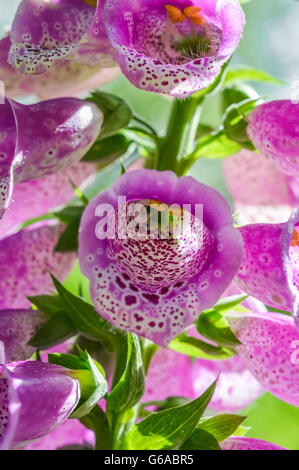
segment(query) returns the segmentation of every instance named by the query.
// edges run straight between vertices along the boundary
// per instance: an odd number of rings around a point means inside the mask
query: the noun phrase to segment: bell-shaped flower
[[[258,299],[269,306],[283,311],[292,312],[297,323],[299,319],[299,208],[293,212],[288,222],[280,224],[256,224],[244,226],[239,229],[244,241],[244,251],[242,264],[237,276],[236,281],[241,289],[250,295]]]
[[[226,184],[232,196],[234,202],[235,212],[237,212],[237,220],[240,225],[256,223],[274,223],[285,222],[291,214],[292,208],[299,206],[299,197],[298,180],[282,172],[268,159],[261,155],[243,148],[240,152],[228,158],[224,159],[222,165]]]
[[[35,350],[36,349],[28,344],[28,343],[40,327],[47,321],[47,317],[42,313],[37,310],[20,310],[16,309],[14,310],[0,310],[0,342],[4,343],[5,350],[5,354],[7,362],[14,362],[29,359]]]
[[[278,100],[262,104],[254,109],[247,118],[248,124],[247,129],[247,133],[257,149],[265,156],[269,158],[280,170],[294,177],[299,178],[299,130],[298,126],[299,114],[299,103],[291,100]]]
[[[219,411],[234,412],[242,409],[246,407],[253,401],[260,397],[264,390],[260,384],[246,367],[242,361],[238,356],[219,361],[215,361],[202,359],[196,359],[193,368],[193,383],[195,395],[200,396],[214,380],[218,379],[216,388],[212,398],[209,404],[209,408]]]
[[[281,400],[298,407],[299,405],[299,333],[294,324],[293,320],[290,316],[271,312],[263,313],[250,313],[230,312],[227,318],[232,330],[242,344],[236,348],[239,356],[246,367],[266,390]]]
[[[163,346],[193,322],[203,310],[212,307],[231,282],[238,271],[242,257],[242,241],[238,230],[234,228],[230,207],[220,193],[190,177],[178,177],[172,172],[160,172],[153,170],[137,170],[122,175],[111,189],[101,193],[93,199],[84,212],[81,223],[79,237],[79,260],[83,274],[90,280],[91,297],[97,311],[115,325],[143,336]]]
[[[246,437],[232,436],[221,443],[222,450],[235,450],[239,451],[246,450],[258,450],[256,451],[265,450],[271,451],[280,450],[287,450],[287,449],[267,441]]]
[[[78,380],[72,378],[68,369],[47,363],[31,361],[10,363],[0,366],[0,450],[16,449],[44,436],[52,431],[65,421],[74,410],[80,399],[80,386]]]
[[[95,66],[105,68],[116,65],[113,56],[113,50],[108,39],[102,19],[103,7],[106,1],[92,2],[88,0],[51,0],[46,2],[42,0],[22,0],[13,21],[11,32],[11,40],[12,44],[9,56],[9,62],[19,71],[26,74],[39,74],[47,72],[51,67],[71,61],[71,63]]]
[[[39,217],[45,214],[49,211],[61,205],[66,203],[75,197],[74,190],[70,182],[70,180],[82,191],[96,172],[97,165],[92,163],[79,162],[64,170],[55,174],[47,176],[38,180],[19,183],[14,186],[13,199],[0,222],[0,239],[7,235],[18,226],[26,221]]]
[[[11,44],[10,37],[8,36],[0,40],[0,79],[3,83],[5,87],[5,95],[10,98],[18,98],[30,94],[36,95],[42,99],[49,99],[69,96],[75,96],[94,88],[98,88],[111,81],[119,75],[120,71],[118,67],[100,68],[98,64],[85,64],[68,60],[60,64],[41,75],[27,75],[20,72],[16,71],[14,67],[8,63],[8,57]]]
[[[84,156],[99,134],[103,120],[103,115],[94,104],[74,98],[61,98],[26,106],[6,98],[1,108],[0,123],[0,216],[2,216],[12,197],[13,184],[38,179],[62,171],[78,161]]]
[[[162,401],[170,397],[178,397],[193,398],[192,367],[191,361],[189,357],[166,348],[160,348],[155,354],[151,362],[147,375],[145,392],[142,399],[143,402]]]
[[[63,226],[59,225],[45,225],[44,223],[40,226],[31,226],[19,232],[0,241],[0,309],[20,309],[27,308],[31,305],[26,297],[47,293],[53,289],[51,278],[49,273],[52,273],[61,280],[64,280],[71,270],[76,258],[76,253],[64,253],[54,252],[55,247],[63,230]]]
[[[167,2],[160,0],[108,0],[105,5],[103,17],[109,38],[115,50],[117,59],[123,73],[136,87],[153,92],[165,93],[177,97],[186,97],[210,85],[219,73],[223,64],[227,62],[237,47],[242,34],[244,23],[244,14],[238,0],[175,0]]]

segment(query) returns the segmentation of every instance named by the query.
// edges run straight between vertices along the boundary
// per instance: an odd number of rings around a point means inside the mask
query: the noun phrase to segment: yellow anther
[[[83,0],[83,2],[92,6],[96,7],[97,5],[97,0]]]
[[[294,247],[299,246],[299,232],[295,229],[293,233],[292,239],[291,242],[291,246]]]
[[[186,20],[186,15],[177,7],[167,4],[166,3],[165,7],[167,11],[169,17],[171,21],[175,24],[183,22]]]
[[[201,13],[200,14],[201,9],[200,7],[192,6],[188,7],[187,6],[184,10],[184,14],[197,25],[204,26],[205,22],[205,21]]]

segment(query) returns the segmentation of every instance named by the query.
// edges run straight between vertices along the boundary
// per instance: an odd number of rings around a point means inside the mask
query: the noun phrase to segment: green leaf
[[[37,296],[34,296],[28,297],[28,300],[34,305],[41,311],[47,315],[49,317],[55,316],[58,312],[59,313],[63,312],[64,308],[64,304],[60,297],[57,295],[41,295]]]
[[[211,418],[204,418],[199,422],[198,429],[204,430],[213,435],[215,439],[219,442],[221,442],[229,437],[236,432],[236,431],[246,418],[246,417],[241,416],[233,414],[220,414]]]
[[[158,412],[152,414],[134,426],[130,430],[126,437],[125,446],[126,450],[170,450],[179,449],[192,434],[200,419],[211,399],[216,386],[216,380],[200,397],[184,405]]]
[[[130,142],[123,134],[117,134],[110,137],[96,141],[94,144],[81,161],[97,163],[99,169],[101,169],[108,165],[118,158],[125,154],[129,148]]]
[[[231,155],[237,153],[241,149],[241,145],[236,142],[228,137],[222,130],[221,130],[216,133],[205,136],[200,138],[192,155],[194,159],[196,159],[204,157],[210,159],[218,159],[225,158]]]
[[[66,228],[60,236],[54,251],[63,253],[77,251],[78,249],[78,236],[80,225],[82,214],[83,213],[76,215],[71,219]]]
[[[49,354],[48,357],[49,362],[70,369],[69,375],[78,380],[80,384],[81,395],[79,403],[70,418],[79,419],[90,413],[93,408],[97,405],[98,401],[106,395],[108,387],[105,377],[105,373],[103,369],[96,361],[92,360],[88,353],[79,350],[81,356],[76,356],[68,354]]]
[[[191,336],[187,336],[187,333],[182,333],[172,340],[168,347],[173,350],[180,353],[187,355],[193,358],[200,358],[214,360],[221,360],[226,359],[234,355],[230,350],[229,350],[222,347],[214,346],[207,343],[197,338]]]
[[[229,107],[223,117],[223,129],[227,137],[232,140],[236,142],[242,146],[250,149],[255,151],[255,148],[251,142],[247,134],[247,127],[248,123],[246,117],[256,106],[260,98],[256,98],[254,99],[247,99],[239,103],[233,104]]]
[[[68,320],[67,318],[60,314],[52,315],[49,320],[44,324],[41,327],[29,342],[30,345],[38,349],[45,350],[62,343],[68,339],[76,335],[77,331],[73,326]]]
[[[77,217],[82,215],[85,208],[85,206],[83,205],[77,205],[75,206],[68,206],[64,208],[60,211],[58,212],[54,212],[53,214],[57,219],[63,223],[67,224],[71,222],[74,217]]]
[[[220,311],[223,313],[227,312],[232,310],[243,302],[248,298],[248,294],[239,294],[241,295],[236,295],[223,298],[222,298],[217,302],[212,310],[215,309]]]
[[[228,324],[223,315],[220,311],[214,309],[210,311],[202,313],[196,322],[197,329],[200,334],[206,338],[222,346],[232,348],[240,345],[240,342],[231,330]]]
[[[246,100],[254,99],[258,98],[258,94],[253,88],[246,84],[242,83],[236,83],[226,87],[222,90],[221,95],[221,100],[222,110],[224,114],[227,110],[232,104],[236,104]]]
[[[104,122],[99,138],[102,139],[111,136],[115,134],[121,129],[128,125],[132,117],[132,111],[130,108],[123,100],[116,96],[108,93],[99,91],[96,91],[91,94],[91,97],[87,99],[93,102],[100,108],[104,115]]]
[[[80,418],[80,422],[86,427],[94,432],[96,437],[96,443],[95,450],[104,450],[111,449],[111,435],[109,426],[106,415],[102,409],[97,404],[92,410],[89,414],[84,416],[85,417]]]
[[[117,378],[113,381],[115,382],[111,392],[107,399],[107,414],[112,423],[120,415],[134,406],[141,398],[144,392],[145,382],[145,377],[141,351],[139,339],[137,335],[129,333],[126,338],[126,351],[123,351],[122,362],[123,373],[121,375],[117,370],[116,373]]]
[[[197,427],[189,439],[180,447],[180,450],[221,450],[220,446],[214,436],[205,430]]]
[[[286,85],[286,83],[274,77],[270,74],[262,70],[257,69],[253,68],[247,68],[237,67],[235,68],[231,68],[227,70],[226,75],[224,80],[224,84],[231,83],[237,81],[247,81],[262,82],[277,85]]]
[[[64,287],[54,276],[51,276],[56,289],[65,308],[65,313],[70,321],[78,331],[88,338],[101,341],[105,347],[111,350],[118,347],[121,339],[126,337],[127,333],[114,327],[114,326],[102,317],[96,311],[93,306],[89,304],[82,299],[73,295],[67,290]]]

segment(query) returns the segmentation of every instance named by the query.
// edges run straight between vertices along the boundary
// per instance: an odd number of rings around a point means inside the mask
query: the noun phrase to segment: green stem
[[[203,98],[198,99],[198,98],[191,97],[186,99],[178,99],[174,100],[170,119],[167,131],[167,134],[159,150],[158,171],[171,170],[175,172],[180,176],[179,167],[179,161],[191,152],[192,152],[200,117],[201,109],[201,105]]]

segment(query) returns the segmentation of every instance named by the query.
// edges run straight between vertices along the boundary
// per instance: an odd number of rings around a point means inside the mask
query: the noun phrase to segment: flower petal
[[[233,436],[221,443],[222,450],[266,450],[270,451],[277,450],[288,450],[284,448],[270,442],[258,439],[244,437]]]
[[[0,428],[0,449],[6,450],[13,448],[18,448],[49,433],[66,420],[78,403],[80,396],[80,387],[77,381],[67,375],[68,370],[52,364],[40,362],[21,362],[7,364],[1,368],[3,377],[0,381],[0,401],[2,413],[2,428]]]
[[[104,18],[109,38],[116,52],[117,60],[124,74],[136,87],[150,91],[169,94],[178,97],[185,97],[211,84],[220,71],[223,64],[227,61],[238,45],[244,24],[244,15],[238,1],[232,0],[216,0],[212,2],[191,0],[187,6],[196,5],[200,6],[206,22],[204,27],[195,25],[193,29],[196,33],[196,39],[207,36],[209,51],[202,50],[202,45],[198,46],[200,50],[195,52],[177,50],[176,38],[179,44],[184,43],[184,38],[190,37],[192,28],[188,21],[175,25],[170,21],[165,6],[165,1],[159,0],[152,1],[146,0],[123,0],[120,5],[119,0],[110,0],[105,3]],[[185,8],[187,3],[183,0],[175,1],[177,7]]]
[[[154,170],[136,170],[122,176],[111,190],[99,194],[89,205],[83,214],[79,237],[79,259],[82,271],[90,280],[91,296],[97,310],[107,319],[118,326],[146,337],[163,346],[167,345],[171,339],[192,323],[202,310],[212,307],[235,276],[241,262],[242,245],[239,233],[233,227],[230,209],[224,198],[215,190],[199,183],[191,177],[177,178],[173,172],[158,172]],[[145,253],[137,253],[141,246],[136,247],[137,252],[133,253],[130,246],[119,248],[123,262],[117,261],[117,244],[113,247],[108,239],[98,240],[95,229],[100,218],[95,215],[99,204],[110,204],[113,211],[118,209],[118,199],[121,195],[128,201],[154,199],[167,204],[190,204],[193,211],[196,203],[203,207],[203,222],[207,236],[204,240],[202,248],[208,258],[199,258],[196,253],[196,264],[188,254],[188,250],[182,250],[182,254],[173,256],[170,264],[169,258],[172,248],[159,246],[159,258],[155,247],[156,240],[151,240]],[[143,271],[143,280],[136,282],[139,270]],[[175,274],[170,272],[176,265]],[[194,217],[194,224],[199,221]],[[192,269],[188,271],[189,263]]]
[[[53,2],[46,2],[38,0],[23,0],[19,6],[12,26],[11,35],[12,46],[10,51],[9,62],[18,70],[24,73],[31,74],[37,74],[46,72],[51,66],[55,65],[66,58],[78,45],[90,27],[95,12],[95,8],[80,0],[60,0]]]
[[[299,224],[299,210],[295,210],[288,222],[283,224],[257,224],[245,226],[239,229],[244,241],[244,251],[243,260],[236,281],[242,290],[265,303],[265,304],[277,309],[293,312],[295,318],[299,316],[298,305],[299,301],[298,262],[298,252],[299,248],[296,244],[293,248],[291,242],[295,227]]]
[[[248,122],[247,131],[248,135],[256,147],[262,154],[266,156],[282,171],[294,177],[299,178],[299,130],[298,126],[299,112],[299,103],[289,100],[279,100],[268,102],[256,107],[247,118]]]
[[[62,225],[49,226],[46,225],[36,228],[32,226],[0,241],[0,309],[20,309],[29,307],[30,303],[25,297],[46,293],[53,288],[51,279],[49,273],[52,273],[61,280],[65,278],[71,270],[76,258],[75,253],[55,253],[54,250],[63,229]]]
[[[250,313],[242,314],[236,313],[229,313],[228,319],[230,326],[242,344],[237,347],[237,351],[244,364],[248,369],[265,389],[278,398],[295,406],[299,406],[299,366],[298,355],[299,333],[294,324],[292,318],[286,315],[269,312],[267,313]]]
[[[35,350],[36,349],[27,344],[42,324],[47,320],[47,316],[36,310],[0,310],[0,340],[4,343],[7,362],[21,361],[24,360],[29,359]]]

